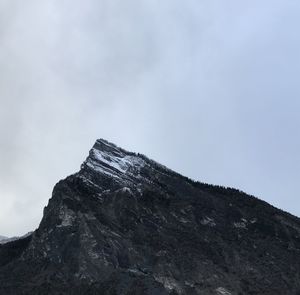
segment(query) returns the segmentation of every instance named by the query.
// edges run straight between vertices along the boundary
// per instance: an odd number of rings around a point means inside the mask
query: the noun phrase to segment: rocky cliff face
[[[104,140],[98,140],[78,173],[70,176],[56,185],[39,227],[32,235],[0,246],[0,294],[101,294],[106,295],[171,294],[232,295],[245,294],[300,295],[300,220],[240,191],[194,182],[141,155],[128,152]]]

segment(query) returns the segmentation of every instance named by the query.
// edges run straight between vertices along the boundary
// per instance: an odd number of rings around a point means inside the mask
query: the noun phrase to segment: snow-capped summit
[[[85,165],[97,172],[106,175],[110,177],[121,178],[125,176],[137,176],[139,172],[146,164],[145,160],[140,156],[134,153],[128,152],[105,140],[99,138],[96,142],[83,166]]]
[[[163,174],[169,174],[178,175],[166,167],[152,160],[141,154],[127,151],[103,139],[98,139],[89,153],[89,155],[85,162],[82,164],[81,169],[78,174],[84,181],[91,183],[97,186],[101,185],[103,189],[106,187],[110,189],[113,187],[119,187],[119,188],[127,186],[135,189],[143,183],[148,184],[156,178]]]

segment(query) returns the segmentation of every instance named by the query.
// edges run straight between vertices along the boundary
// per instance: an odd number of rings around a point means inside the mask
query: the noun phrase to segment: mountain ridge
[[[173,171],[143,155],[129,152],[100,138],[94,145],[79,171],[56,184],[38,229],[29,236],[0,246],[0,294],[101,294],[105,295],[174,294],[225,294],[230,295],[253,294],[300,294],[300,219],[239,190],[206,184],[194,181]]]
[[[128,151],[109,141],[103,138],[99,138],[96,142],[93,147],[90,151],[91,152],[98,143],[102,143],[113,146],[113,147],[122,151],[122,152],[130,154],[141,158],[161,168],[161,169],[168,170],[168,172],[179,177],[192,184],[203,189],[208,189],[206,190],[213,189],[219,191],[222,193],[226,192],[231,193],[236,193],[244,195],[248,197],[254,198],[264,203],[264,204],[282,212],[283,213],[295,218],[299,219],[300,217],[285,210],[281,208],[277,207],[266,201],[252,194],[247,193],[243,190],[233,187],[207,183],[185,176],[182,174],[150,158],[143,154],[134,152]],[[86,161],[90,158],[90,154],[85,161],[81,166],[81,170]]]
[[[29,232],[21,236],[8,237],[1,237],[0,235],[0,244],[3,244],[11,242],[18,240],[23,239],[27,237],[32,235],[33,232]]]

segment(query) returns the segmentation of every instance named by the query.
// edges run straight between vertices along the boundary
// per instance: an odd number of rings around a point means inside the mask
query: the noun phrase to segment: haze
[[[140,152],[185,175],[204,182],[239,188],[296,215],[300,216],[300,206],[298,186],[300,161],[299,113],[300,39],[300,5],[299,1],[185,0],[127,0],[48,0],[0,0],[0,202],[0,234],[10,236],[23,234],[37,227],[54,185],[57,181],[78,170],[96,139],[102,137],[132,151]]]

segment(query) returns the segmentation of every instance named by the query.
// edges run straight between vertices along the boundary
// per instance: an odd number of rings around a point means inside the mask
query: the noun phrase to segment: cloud
[[[171,1],[145,0],[141,1],[101,0],[76,1],[64,0],[38,1],[0,0],[0,141],[0,223],[0,233],[4,235],[22,234],[37,227],[54,184],[60,179],[78,170],[96,138],[104,137],[128,149],[146,154],[190,177],[207,182],[237,187],[254,194],[280,207],[299,215],[297,193],[300,141],[296,134],[299,123],[299,88],[297,79],[300,71],[299,51],[300,41],[297,34],[299,3],[279,1],[252,1],[244,4],[236,0],[224,1]]]

